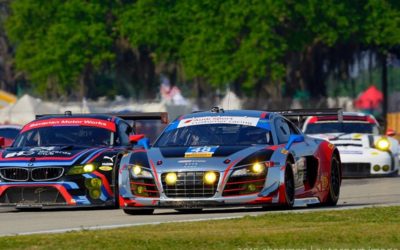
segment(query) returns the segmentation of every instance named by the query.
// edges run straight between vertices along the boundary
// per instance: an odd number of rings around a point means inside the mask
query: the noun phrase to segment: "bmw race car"
[[[338,117],[333,115],[320,117],[312,116],[307,118],[303,126],[303,131],[310,136],[325,139],[336,146],[338,148],[343,167],[343,177],[358,177],[379,176],[396,175],[399,167],[399,144],[397,140],[379,133],[379,125],[376,119],[371,115],[355,112],[344,112],[342,120],[338,120]]]
[[[227,206],[258,206],[279,205],[287,207],[308,205],[312,204],[335,205],[339,197],[341,181],[341,165],[339,153],[335,146],[324,140],[306,137],[294,124],[279,113],[247,110],[235,110],[225,111],[216,107],[209,112],[198,112],[182,116],[170,123],[151,148],[137,148],[122,157],[120,164],[119,186],[120,190],[120,205],[126,214],[151,214],[157,208],[171,208],[181,211],[185,210]]]
[[[167,118],[166,113],[147,113],[116,115],[110,114],[73,114],[67,111],[65,115],[45,115],[25,125],[20,132],[11,147],[0,151],[0,206],[14,206],[18,208],[39,208],[47,206],[65,207],[92,206],[117,206],[119,201],[117,184],[118,176],[118,162],[124,152],[132,148],[133,144],[142,142],[144,135],[135,134],[135,125],[130,123],[142,120],[161,120],[165,122]]]

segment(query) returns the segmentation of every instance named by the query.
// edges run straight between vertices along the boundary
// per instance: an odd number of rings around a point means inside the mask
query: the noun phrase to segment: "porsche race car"
[[[311,116],[306,119],[303,128],[304,133],[310,136],[327,140],[338,148],[343,167],[343,177],[363,177],[382,176],[397,175],[399,164],[399,142],[391,137],[379,133],[380,129],[377,120],[371,115],[358,112],[343,112],[343,118],[339,120],[337,115],[319,116]]]
[[[167,113],[146,113],[117,115],[111,114],[72,114],[68,112],[64,115],[45,115],[25,125],[15,140],[12,146],[0,151],[0,206],[13,206],[21,208],[65,207],[100,206],[117,207],[119,203],[117,182],[118,178],[118,162],[124,152],[132,148],[133,144],[140,143],[144,135],[135,134],[135,125],[131,123],[141,120],[158,120],[166,122]]]
[[[156,208],[171,208],[181,211],[193,209],[200,210],[204,208],[231,206],[263,206],[278,205],[286,207],[301,206],[316,204],[327,205],[335,205],[339,197],[341,181],[341,165],[339,153],[335,146],[327,141],[306,136],[294,124],[279,113],[247,110],[235,110],[225,111],[216,107],[210,111],[194,113],[182,116],[170,123],[151,148],[137,148],[122,157],[120,164],[119,186],[120,204],[126,214],[151,214]]]

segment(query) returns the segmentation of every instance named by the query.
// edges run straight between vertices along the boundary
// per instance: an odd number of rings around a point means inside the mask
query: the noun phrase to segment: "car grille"
[[[343,177],[363,177],[368,176],[370,175],[371,165],[370,163],[342,163],[343,171]]]
[[[64,168],[60,167],[45,167],[41,168],[37,168],[33,169],[31,173],[31,177],[33,181],[45,181],[57,179],[62,176],[64,172]]]
[[[16,167],[12,168],[0,168],[0,177],[5,180],[10,181],[48,181],[57,179],[62,176],[64,172],[64,168],[60,167],[43,167],[30,169],[28,168],[21,168]]]
[[[219,177],[219,173],[215,172],[217,176],[217,181],[213,184],[204,184],[204,176],[205,172],[201,172],[197,171],[198,172],[181,172],[177,173],[177,180],[175,185],[167,185],[165,181],[165,177],[167,173],[162,174],[161,178],[164,191],[165,195],[170,198],[206,198],[213,197],[216,193]]]
[[[42,204],[49,203],[53,204],[56,203],[61,204],[65,204],[66,202],[65,200],[56,188],[52,187],[10,187],[4,191],[0,198],[0,203],[17,204],[15,203],[22,204]]]
[[[12,181],[27,181],[29,178],[29,170],[25,168],[1,168],[0,171],[0,177],[5,180]]]

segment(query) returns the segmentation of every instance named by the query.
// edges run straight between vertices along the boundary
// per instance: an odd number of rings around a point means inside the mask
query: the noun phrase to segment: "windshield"
[[[330,122],[325,122],[323,123],[316,123],[308,124],[305,131],[306,134],[312,134],[335,133],[362,133],[377,134],[379,133],[378,128],[375,124],[368,123],[350,122],[345,122],[341,123],[335,122],[328,123]]]
[[[164,132],[157,141],[154,146],[157,147],[180,146],[184,147],[193,146],[202,146],[219,145],[224,146],[247,145],[245,146],[256,144],[272,144],[272,139],[270,131],[266,129],[257,127],[233,124],[209,124],[205,125],[197,125],[184,127]]]
[[[55,126],[51,127],[43,127],[35,129],[28,130],[20,134],[15,140],[12,147],[25,147],[48,146],[68,145],[85,146],[101,146],[103,145],[108,146],[112,144],[113,136],[113,132],[106,129],[96,127],[82,126]]]

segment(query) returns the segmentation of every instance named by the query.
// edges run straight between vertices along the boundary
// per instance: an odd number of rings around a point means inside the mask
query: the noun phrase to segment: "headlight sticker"
[[[212,157],[215,152],[218,148],[220,146],[202,146],[200,147],[189,147],[185,153],[185,158],[203,158]]]

